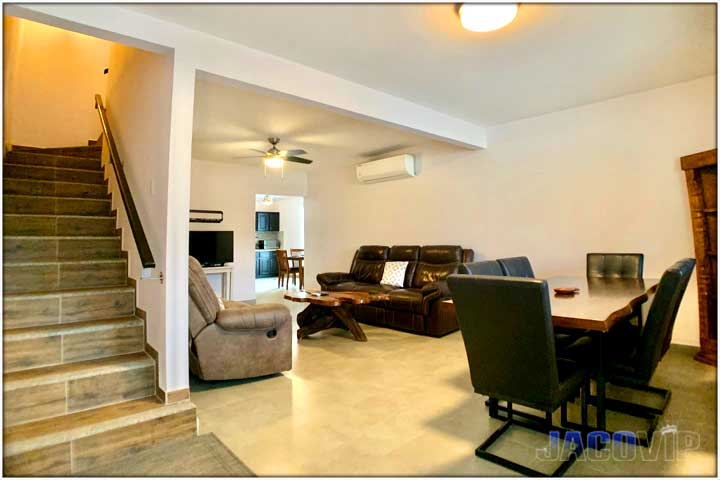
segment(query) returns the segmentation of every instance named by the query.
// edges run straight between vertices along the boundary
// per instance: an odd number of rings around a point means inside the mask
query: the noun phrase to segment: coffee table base
[[[332,328],[341,328],[350,331],[356,341],[366,342],[367,338],[364,332],[350,312],[350,305],[345,304],[337,307],[328,307],[314,304],[310,304],[308,307],[297,315],[298,330],[297,335],[298,340],[320,331]]]

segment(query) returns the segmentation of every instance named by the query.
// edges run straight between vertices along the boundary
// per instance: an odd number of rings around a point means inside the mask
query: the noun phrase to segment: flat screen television
[[[233,261],[233,231],[189,231],[189,254],[194,257],[204,266],[220,266]]]

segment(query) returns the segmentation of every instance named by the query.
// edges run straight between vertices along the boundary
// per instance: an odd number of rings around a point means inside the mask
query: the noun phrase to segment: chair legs
[[[544,433],[556,430],[562,434],[567,433],[566,429],[553,426],[552,421],[552,412],[546,412],[545,417],[540,417],[513,410],[511,401],[504,407],[499,407],[497,399],[491,398],[489,402],[491,413],[497,415],[498,409],[503,408],[507,414],[505,423],[488,437],[475,451],[476,456],[507,468],[526,476],[548,476],[543,473],[494,454],[488,451],[492,445],[496,441],[512,426],[521,427]],[[550,475],[555,477],[563,475],[583,451],[583,445],[576,445],[568,458]],[[514,418],[515,415],[532,419],[532,422],[519,421]],[[566,405],[563,403],[561,415],[566,416]]]
[[[659,417],[663,414],[669,403],[671,396],[670,390],[645,385],[631,384],[626,384],[614,382],[617,385],[622,387],[655,394],[661,395],[663,399],[661,407],[657,408],[644,405],[611,398],[606,398],[606,408],[614,411],[632,416],[649,420],[649,425],[645,433],[645,438],[639,437],[635,439],[635,443],[643,447],[649,447],[659,422]],[[596,402],[596,396],[589,396],[588,402],[594,405]],[[630,441],[629,438],[623,437],[623,441]]]

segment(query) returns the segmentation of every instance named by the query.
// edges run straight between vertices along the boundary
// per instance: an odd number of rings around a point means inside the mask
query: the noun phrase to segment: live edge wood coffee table
[[[341,328],[351,332],[355,340],[365,342],[367,338],[363,330],[352,315],[350,310],[352,305],[369,303],[373,301],[386,300],[390,297],[386,294],[372,294],[364,292],[329,292],[323,296],[313,295],[314,292],[298,291],[289,291],[283,297],[288,300],[301,303],[309,303],[308,307],[297,315],[297,322],[299,327],[296,338],[301,339],[319,331],[331,328]]]

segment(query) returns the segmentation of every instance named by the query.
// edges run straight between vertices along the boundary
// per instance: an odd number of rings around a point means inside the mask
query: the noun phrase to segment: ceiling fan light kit
[[[303,149],[288,150],[280,150],[276,147],[280,140],[278,137],[271,137],[267,139],[271,146],[270,150],[265,151],[251,149],[262,155],[245,156],[232,158],[238,159],[253,158],[259,158],[263,159],[263,163],[265,175],[267,177],[267,169],[281,169],[281,177],[284,177],[284,167],[286,162],[305,164],[310,164],[314,161],[296,156],[308,153]]]
[[[465,29],[475,32],[488,32],[500,29],[513,21],[517,14],[518,8],[518,4],[507,3],[489,4],[483,4],[467,3],[465,4],[460,4],[457,11],[462,25]]]

